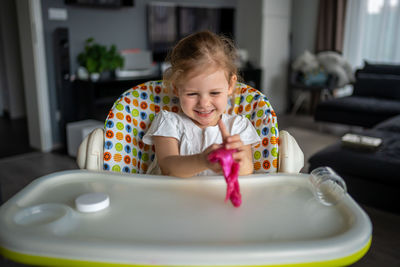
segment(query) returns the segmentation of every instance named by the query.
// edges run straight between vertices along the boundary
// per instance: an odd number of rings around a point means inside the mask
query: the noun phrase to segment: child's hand
[[[202,157],[205,162],[206,166],[210,169],[216,173],[220,173],[222,172],[222,168],[220,164],[218,162],[214,163],[210,162],[208,158],[210,153],[222,147],[222,145],[218,144],[214,144],[210,146],[206,149],[206,150],[202,152]]]
[[[252,156],[251,145],[244,145],[238,134],[231,136],[227,129],[222,120],[218,120],[218,124],[221,132],[224,145],[226,149],[235,149],[238,151],[232,154],[234,160],[240,164],[240,175],[249,174],[253,172],[253,161]]]

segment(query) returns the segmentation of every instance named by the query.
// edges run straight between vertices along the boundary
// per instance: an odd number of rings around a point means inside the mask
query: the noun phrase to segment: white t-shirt
[[[211,145],[214,144],[220,144],[223,142],[221,133],[218,126],[212,126],[202,129],[195,124],[192,120],[185,115],[166,111],[161,111],[155,118],[147,132],[143,138],[143,143],[151,145],[153,144],[152,136],[157,136],[172,137],[177,139],[179,143],[179,147],[180,155],[191,155],[201,153]],[[255,129],[249,120],[245,116],[239,115],[222,114],[222,119],[227,129],[231,135],[239,134],[242,141],[245,145],[259,143],[261,140]],[[157,162],[156,156],[154,160],[150,165],[147,172],[149,174],[162,174]],[[216,173],[210,170],[206,170],[196,175],[216,175]]]

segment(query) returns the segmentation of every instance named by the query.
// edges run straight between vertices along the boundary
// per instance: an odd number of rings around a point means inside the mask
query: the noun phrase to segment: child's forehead
[[[224,86],[220,86],[214,85],[216,86],[206,87],[182,87],[178,88],[179,91],[184,92],[200,92],[219,90],[218,91],[224,90],[228,90],[228,87]]]
[[[195,80],[192,82],[187,83],[183,83],[180,87],[178,87],[180,91],[202,91],[223,90],[228,90],[229,85],[225,78],[221,79],[217,79],[201,80]]]
[[[187,86],[201,84],[223,84],[228,83],[227,77],[225,71],[221,69],[206,69],[202,71],[190,74],[187,75],[186,78],[182,79],[181,83],[183,86]]]
[[[180,76],[178,79],[180,84],[188,83],[192,80],[196,80],[196,78],[198,78],[202,79],[211,75],[218,73],[218,75],[224,75],[227,80],[227,76],[228,72],[222,67],[214,63],[204,64],[204,62],[198,62],[200,63],[187,69],[182,71]]]

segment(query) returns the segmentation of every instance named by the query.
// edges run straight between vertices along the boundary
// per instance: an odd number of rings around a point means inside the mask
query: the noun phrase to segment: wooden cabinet
[[[154,76],[147,76],[131,78],[123,78],[100,80],[95,82],[80,80],[75,80],[73,83],[73,89],[76,96],[75,103],[71,106],[75,106],[76,111],[71,110],[71,112],[76,114],[75,120],[92,119],[103,121],[106,119],[108,112],[112,107],[113,104],[120,95],[127,90],[139,84],[152,80],[160,80],[162,76],[156,75]]]

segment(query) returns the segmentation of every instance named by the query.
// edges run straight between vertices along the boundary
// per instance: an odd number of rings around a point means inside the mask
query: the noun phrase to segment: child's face
[[[227,80],[224,70],[216,70],[218,71],[206,72],[189,78],[177,88],[175,92],[178,94],[182,111],[197,125],[201,128],[205,128],[209,126],[215,126],[223,113],[225,112],[229,95],[233,92],[233,88],[238,77],[233,76],[230,83]]]

